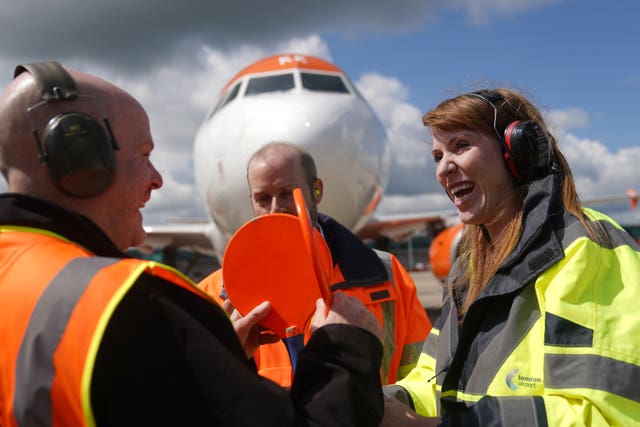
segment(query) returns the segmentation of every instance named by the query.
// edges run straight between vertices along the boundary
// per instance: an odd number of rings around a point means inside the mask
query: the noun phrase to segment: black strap
[[[484,100],[488,103],[495,107],[494,103],[499,102],[504,100],[504,97],[498,92],[494,90],[487,89],[478,90],[470,93],[467,95],[475,96],[480,98]]]
[[[14,72],[14,78],[26,70],[33,75],[41,91],[42,100],[51,101],[75,98],[79,95],[73,79],[60,63],[56,61],[48,61],[29,64],[18,65]]]

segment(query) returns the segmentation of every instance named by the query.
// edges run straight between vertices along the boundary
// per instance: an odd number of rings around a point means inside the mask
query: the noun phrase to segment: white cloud
[[[390,148],[391,153],[390,172],[387,195],[412,195],[423,194],[440,190],[435,178],[435,170],[430,151],[428,130],[421,123],[422,112],[415,106],[407,102],[409,95],[408,89],[399,80],[374,73],[369,73],[362,76],[357,82],[358,89],[367,100],[382,122],[387,131],[391,143]],[[381,208],[388,206],[392,202],[385,202]],[[384,199],[391,200],[388,196]]]
[[[567,130],[572,129],[580,129],[588,127],[589,121],[589,113],[577,108],[572,108],[565,110],[555,110],[548,113],[556,134],[560,148],[565,155],[570,166],[575,180],[579,196],[585,201],[604,198],[623,196],[628,188],[632,188],[637,191],[640,184],[640,169],[636,166],[640,157],[640,147],[623,148],[616,152],[612,152],[603,142],[587,138],[581,138]],[[622,223],[637,223],[640,218],[640,214],[636,211],[631,210],[629,202],[623,201],[615,203],[593,205],[593,209],[605,211],[616,220]]]
[[[559,2],[564,0],[520,0],[516,1],[512,0],[453,0],[448,2],[448,6],[460,8],[466,11],[470,21],[476,25],[486,25],[491,21],[498,17],[510,17],[522,12],[532,10],[546,6],[550,4]]]
[[[369,102],[372,108],[381,120],[388,133],[391,142],[392,154],[399,165],[404,166],[424,165],[430,151],[425,142],[428,136],[427,130],[421,123],[421,113],[417,108],[406,101],[409,95],[408,90],[399,80],[376,74],[365,74],[357,82],[358,89]]]
[[[564,110],[551,110],[548,115],[555,128],[554,130],[559,133],[562,133],[570,129],[583,129],[588,127],[590,121],[588,112],[578,108],[571,108]]]

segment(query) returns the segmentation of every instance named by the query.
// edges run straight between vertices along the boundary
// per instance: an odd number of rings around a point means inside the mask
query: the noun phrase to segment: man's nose
[[[296,214],[295,207],[287,197],[274,197],[272,201],[270,213],[284,213],[294,215]]]
[[[282,200],[278,197],[273,197],[271,205],[270,213],[286,213],[286,207]]]

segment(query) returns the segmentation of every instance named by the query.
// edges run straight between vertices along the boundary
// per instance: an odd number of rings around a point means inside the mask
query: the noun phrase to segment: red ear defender
[[[511,155],[511,148],[512,144],[511,141],[512,129],[520,122],[518,121],[513,122],[505,129],[503,141],[504,141],[504,151],[503,155],[509,171],[517,180],[521,180],[522,178],[519,173],[515,163]]]
[[[508,170],[517,181],[527,183],[549,174],[553,163],[551,150],[549,142],[542,128],[536,121],[515,121],[510,123],[501,135],[496,126],[498,114],[497,102],[504,101],[504,97],[499,92],[491,90],[480,90],[466,94],[482,99],[494,109],[493,126],[502,146],[504,159]]]
[[[508,168],[516,180],[523,182],[529,182],[547,175],[550,171],[552,162],[549,142],[542,128],[537,122],[531,121],[516,121],[509,124],[505,130],[503,141],[505,152],[505,158]]]

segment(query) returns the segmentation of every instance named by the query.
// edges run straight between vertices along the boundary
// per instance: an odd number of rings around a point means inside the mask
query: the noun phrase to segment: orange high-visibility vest
[[[190,280],[177,271],[157,263],[136,259],[95,257],[85,249],[51,232],[34,228],[0,226],[0,263],[2,270],[0,277],[0,340],[2,347],[0,354],[0,424],[4,427],[26,425],[75,426],[95,426],[90,397],[90,388],[94,364],[103,335],[116,308],[143,272],[165,279],[194,293],[201,294]]]
[[[381,376],[383,384],[392,383],[403,377],[412,369],[420,354],[423,343],[431,328],[431,324],[424,309],[419,302],[412,280],[395,257],[388,253],[378,252],[379,257],[383,258],[389,273],[389,280],[380,284],[368,286],[352,286],[339,290],[346,294],[358,298],[375,316],[385,331]],[[291,387],[293,371],[287,349],[283,342],[261,345],[253,355],[259,374],[285,387]],[[222,269],[218,269],[198,283],[198,287],[204,291],[221,304],[226,298],[222,281]],[[337,264],[330,279],[330,283],[344,283],[344,278]]]

